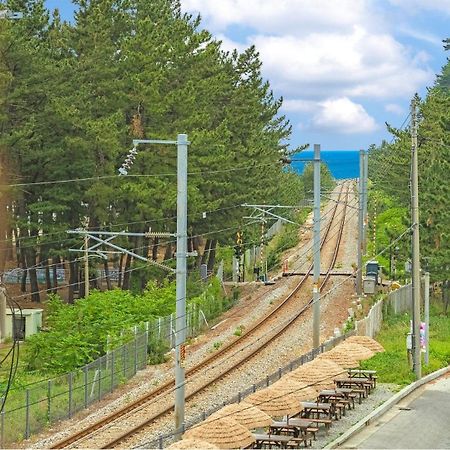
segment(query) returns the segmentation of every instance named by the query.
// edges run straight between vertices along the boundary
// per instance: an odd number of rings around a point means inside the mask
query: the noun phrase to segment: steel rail
[[[96,422],[89,427],[78,432],[55,444],[51,448],[66,448],[77,442],[81,441],[115,421],[129,414],[163,395],[169,391],[174,389],[174,380],[169,380],[158,388],[117,411]],[[230,351],[250,337],[250,335],[260,328],[271,318],[275,316],[298,291],[308,278],[313,266],[311,264],[305,275],[301,279],[288,296],[281,302],[268,314],[258,321],[241,336],[223,347],[218,351],[201,362],[197,365],[186,371],[186,377],[191,376],[206,367],[212,362],[218,360]],[[100,448],[112,448],[152,422],[173,410],[173,404],[158,413],[147,419],[115,439],[110,441]],[[245,358],[229,369],[221,373],[220,378],[246,362],[251,356],[256,354],[260,351],[279,335],[275,335],[268,341],[259,348],[254,351],[249,357]],[[335,217],[339,204],[337,202],[333,209],[332,217],[330,219],[321,242],[321,248],[323,247]],[[279,333],[281,333],[309,307],[312,302],[310,300],[287,324]],[[189,399],[213,383],[217,381],[217,377],[185,397]],[[341,222],[338,240],[339,244],[345,218],[345,214],[346,204],[345,202],[343,218]],[[332,267],[330,266],[326,279],[321,287],[325,284],[329,277]],[[333,267],[337,257],[337,251],[336,248],[332,263]],[[339,193],[339,199],[343,192],[345,183],[343,183]]]

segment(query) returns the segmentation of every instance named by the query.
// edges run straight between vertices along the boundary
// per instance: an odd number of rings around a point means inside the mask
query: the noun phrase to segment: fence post
[[[123,369],[123,373],[125,379],[126,377],[126,365],[127,367],[126,360],[126,348],[125,344],[122,344],[122,355]]]
[[[278,368],[278,379],[281,379],[282,375],[282,368],[280,368],[282,367]]]
[[[115,364],[115,360],[114,356],[115,354],[115,350],[113,350],[110,352],[111,360],[111,393],[114,389],[114,373],[115,367],[114,369]]]
[[[68,409],[68,417],[71,418],[72,416],[72,405],[73,385],[73,372],[70,372],[68,375],[69,394]]]
[[[87,365],[83,367],[84,377],[84,407],[87,408],[88,404],[88,369]]]
[[[173,338],[173,313],[171,313],[170,316],[170,320],[169,324],[170,330],[169,329],[170,339],[170,345],[172,349],[174,347]]]
[[[3,449],[5,448],[4,441],[5,441],[4,436],[4,420],[5,410],[3,409],[0,414],[0,448]],[[0,402],[2,405],[4,401],[4,397],[0,397]]]
[[[98,378],[98,400],[102,399],[101,398],[101,382],[102,374],[101,361],[99,360]]]
[[[143,368],[147,367],[146,366],[146,363],[148,351],[149,341],[149,322],[147,321],[145,325],[146,330],[145,337],[145,351],[143,352],[144,356],[143,363]]]
[[[48,380],[47,389],[47,418],[48,422],[51,422],[51,394],[52,384],[52,380]]]
[[[26,389],[26,413],[25,432],[25,439],[28,439],[30,436],[30,394],[29,389]]]
[[[158,340],[162,339],[161,338],[161,317],[158,317]]]
[[[137,351],[137,327],[135,324],[134,329],[134,374],[138,373],[137,372],[137,362],[138,358]]]

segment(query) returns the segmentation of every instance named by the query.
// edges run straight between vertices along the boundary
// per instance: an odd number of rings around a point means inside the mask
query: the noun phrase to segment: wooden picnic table
[[[322,414],[332,420],[333,416],[337,419],[336,411],[334,405],[330,403],[314,402],[301,402],[303,409],[301,412],[301,417],[306,418],[310,417],[319,419]]]
[[[268,448],[272,448],[272,445],[279,448],[287,448],[287,444],[291,441],[292,437],[284,435],[270,434],[254,433],[255,443],[251,446],[254,448],[262,448],[262,446],[268,446]]]
[[[353,378],[354,377],[366,378],[372,382],[373,383],[373,387],[376,388],[376,384],[377,376],[376,377],[377,372],[376,370],[360,369],[349,369],[348,372],[349,377]]]
[[[363,396],[367,397],[370,393],[373,386],[372,382],[370,382],[367,378],[350,377],[346,378],[342,378],[333,380],[338,388],[342,388],[361,389],[366,394]]]
[[[281,434],[285,433],[288,434],[292,434],[295,438],[302,434],[307,435],[307,428],[313,426],[312,422],[305,419],[292,419],[284,421],[275,421],[271,424],[269,429],[271,433],[277,434]]]
[[[339,404],[340,403],[344,405],[344,409],[343,411],[345,416],[345,406],[348,406],[348,409],[354,408],[354,397],[349,396],[353,389],[346,389],[343,393],[342,389],[332,389],[330,390],[322,390],[318,395],[317,399],[319,402]]]

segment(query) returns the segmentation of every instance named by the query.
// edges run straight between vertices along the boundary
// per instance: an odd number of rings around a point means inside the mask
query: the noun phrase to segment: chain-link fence
[[[75,413],[102,399],[104,395],[114,390],[117,386],[135,375],[137,371],[144,368],[147,363],[147,349],[149,345],[149,332],[136,329],[136,333],[131,341],[109,352],[105,355],[75,371],[55,378],[35,383],[24,388],[19,387],[11,389],[4,409],[0,415],[0,443],[2,448],[13,442],[28,438],[34,433],[38,432],[49,423],[72,417]]]
[[[186,423],[184,427],[186,430],[203,421],[212,414],[228,404],[239,403],[251,394],[258,390],[266,388],[277,381],[283,376],[289,373],[302,365],[315,359],[320,354],[331,349],[348,337],[356,333],[352,330],[346,334],[331,339],[322,344],[319,348],[314,349],[292,361],[283,367],[279,368],[276,372],[266,376],[242,391],[239,391],[236,395],[209,409],[202,412],[202,414]],[[140,448],[146,448],[151,449],[155,448],[162,449],[169,445],[174,439],[174,433],[162,434],[156,439],[140,445]]]
[[[33,434],[40,431],[49,424],[62,419],[70,418],[77,412],[100,400],[106,394],[135,375],[137,371],[146,367],[149,355],[151,363],[153,354],[161,354],[175,347],[174,333],[176,316],[174,312],[169,316],[154,319],[143,326],[124,333],[131,340],[123,345],[110,351],[105,355],[77,370],[64,375],[25,386],[18,386],[10,390],[4,409],[0,414],[0,447],[4,448],[9,444],[28,438]],[[210,293],[205,293],[201,298],[201,303],[192,303],[187,305],[186,316],[186,329],[188,338],[199,334],[208,326],[208,321],[218,316],[231,306],[231,300],[220,296],[216,297]],[[0,397],[0,405],[4,402]]]

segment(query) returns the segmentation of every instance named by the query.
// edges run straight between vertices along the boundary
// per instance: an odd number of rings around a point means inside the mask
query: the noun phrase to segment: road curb
[[[365,417],[358,422],[336,439],[323,448],[330,449],[338,448],[350,438],[366,426],[367,426],[390,409],[393,406],[412,392],[423,385],[445,374],[450,371],[450,366],[438,370],[407,386],[400,391]]]

